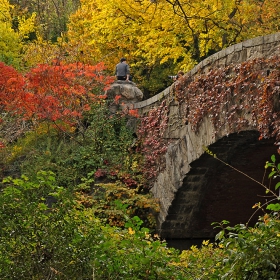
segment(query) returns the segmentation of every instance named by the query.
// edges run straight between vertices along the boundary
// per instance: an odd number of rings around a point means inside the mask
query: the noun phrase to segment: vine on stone
[[[258,129],[260,133],[260,139],[264,138],[275,137],[279,142],[280,138],[279,100],[280,86],[280,78],[279,57],[274,57],[267,59],[259,58],[242,63],[237,65],[214,69],[206,74],[198,76],[185,76],[175,84],[175,92],[178,102],[185,105],[185,115],[189,123],[194,131],[198,131],[200,125],[204,117],[209,116],[215,128],[216,134],[222,128],[228,125],[229,131],[236,132],[241,131],[243,127],[250,125]]]
[[[174,83],[174,87],[175,99],[183,109],[183,115],[184,123],[188,124],[197,133],[203,120],[206,116],[210,118],[215,130],[215,134],[225,128],[231,133],[238,132],[245,128],[252,127],[260,132],[260,139],[264,138],[275,137],[278,144],[280,145],[280,119],[279,115],[280,107],[279,101],[280,87],[280,58],[276,56],[268,59],[260,58],[244,62],[237,65],[213,69],[207,74],[191,76],[187,75]],[[172,140],[167,140],[164,136],[168,123],[169,105],[165,99],[159,106],[150,110],[148,114],[141,119],[141,123],[138,127],[138,134],[141,141],[141,151],[144,155],[143,173],[149,182],[148,185],[152,184],[159,173],[165,166],[165,162],[162,156],[166,153],[168,145]]]
[[[149,186],[153,182],[157,175],[164,166],[163,155],[166,153],[168,145],[171,142],[163,137],[166,130],[168,123],[168,118],[169,108],[164,99],[159,106],[154,108],[147,113],[147,115],[141,118],[141,122],[138,127],[138,133],[140,140],[140,150],[144,156],[144,161],[142,169],[144,177],[145,177]]]

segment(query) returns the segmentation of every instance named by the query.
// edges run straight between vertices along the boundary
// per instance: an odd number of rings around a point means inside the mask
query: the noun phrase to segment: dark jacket
[[[130,72],[130,70],[128,64],[121,62],[123,63],[119,63],[116,65],[116,69],[115,74],[117,76],[127,76]]]

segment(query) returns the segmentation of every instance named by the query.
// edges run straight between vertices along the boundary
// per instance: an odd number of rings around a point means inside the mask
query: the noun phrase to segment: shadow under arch
[[[231,226],[240,223],[246,224],[256,209],[252,209],[253,205],[258,202],[262,203],[267,201],[264,188],[249,178],[226,165],[206,153],[204,153],[200,158],[191,163],[191,170],[185,177],[182,185],[177,192],[175,197],[168,211],[168,214],[160,229],[160,237],[168,239],[195,238],[213,238],[220,229],[213,229],[211,223],[226,220],[230,221]],[[208,147],[217,157],[256,180],[260,182],[264,181],[265,185],[269,186],[268,174],[264,175],[266,161],[270,161],[271,154],[276,154],[275,138],[258,140],[260,134],[256,131],[242,131],[244,132],[234,133],[224,137]],[[257,222],[258,217],[263,213],[259,212],[250,219],[250,226]],[[271,182],[271,187],[274,188],[276,182]]]

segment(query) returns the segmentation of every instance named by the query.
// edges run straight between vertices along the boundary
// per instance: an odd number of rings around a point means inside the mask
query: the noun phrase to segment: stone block
[[[246,48],[255,47],[253,46],[263,45],[264,43],[264,37],[262,36],[260,36],[258,37],[244,41],[243,43],[243,47]]]
[[[234,48],[234,52],[238,52],[243,50],[244,46],[243,42],[239,43],[238,43],[233,46]]]
[[[280,54],[280,49],[279,44],[276,43],[278,42],[274,42],[274,43],[264,45],[262,50],[265,57],[266,55],[267,59],[268,57],[278,55]]]
[[[219,60],[224,58],[227,54],[226,53],[226,49],[223,49],[217,53],[217,59],[219,59]]]
[[[274,42],[279,42],[280,40],[280,32],[273,34],[274,40]],[[268,34],[267,36],[269,36]],[[265,37],[266,37],[266,36],[265,35]]]
[[[180,205],[180,209],[179,213],[184,213],[187,218],[185,219],[189,219],[191,217],[193,209],[193,205],[187,204],[183,205]],[[169,219],[169,216],[168,217]]]
[[[189,71],[188,74],[192,76],[196,74],[197,72],[198,66],[197,65]]]
[[[225,53],[227,57],[228,56],[234,53],[235,51],[235,45],[234,45],[232,46],[231,46],[225,49]]]
[[[229,54],[228,54],[226,62],[227,65],[233,64],[237,64],[241,62],[241,51],[235,53],[233,52]]]
[[[274,43],[276,38],[277,38],[277,34],[276,36],[277,33],[273,34],[271,34],[269,35],[263,36],[263,44],[267,44]]]
[[[245,55],[244,53],[244,56],[243,61],[251,59],[254,59],[263,57],[264,53],[263,55],[263,45],[258,45],[251,48],[248,48],[247,50],[247,54]]]
[[[174,222],[173,228],[175,228],[177,230],[183,230],[185,228],[185,224],[181,222],[176,222],[175,224]]]

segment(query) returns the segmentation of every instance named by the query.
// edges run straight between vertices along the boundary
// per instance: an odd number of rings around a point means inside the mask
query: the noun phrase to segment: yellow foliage
[[[29,33],[35,31],[35,25],[36,14],[34,13],[28,18],[24,16],[18,18],[19,24],[18,29],[18,33],[21,39],[25,39],[28,38]]]
[[[5,0],[0,0],[0,12],[1,10],[0,17],[0,61],[1,61],[7,64],[12,65],[17,68],[20,68],[22,52],[22,50],[25,44],[24,39],[26,39],[29,33],[34,31],[35,14],[32,14],[30,18],[22,17],[17,17],[18,23],[17,30],[13,29],[13,22],[14,18],[12,16],[13,6],[9,4],[9,1]]]
[[[125,3],[119,0],[115,1],[111,0],[107,1],[101,0],[82,0],[80,9],[72,16],[70,20],[68,36],[71,45],[76,47],[77,50],[82,51],[86,55],[91,56],[90,59],[102,60],[106,62],[109,68],[113,71],[116,64],[123,55],[130,61],[141,62],[145,61],[148,65],[152,65],[156,63],[163,63],[169,59],[175,60],[184,56],[184,46],[177,44],[176,33],[180,33],[183,21],[173,15],[170,11],[169,7],[164,3],[159,3],[157,6],[146,0],[140,2],[130,1]]]
[[[131,235],[135,234],[135,231],[131,228],[129,226],[128,231],[128,233]]]
[[[214,0],[200,1],[196,0],[176,1],[167,1],[163,0],[155,1],[146,0],[138,1],[129,0],[125,1],[117,0],[81,0],[81,6],[70,18],[68,37],[70,45],[75,49],[77,57],[81,52],[88,61],[104,61],[112,72],[120,57],[126,56],[132,65],[145,64],[149,66],[170,61],[180,64],[180,68],[186,71],[192,68],[197,61],[213,52],[243,40],[267,33],[278,32],[279,26],[277,18],[280,12],[279,8],[280,4],[273,1],[258,1],[254,0],[244,1],[233,1],[229,0],[219,1]]]
[[[8,0],[1,0],[0,3],[0,12],[1,10],[0,17],[0,21],[9,21],[11,20],[10,9],[14,9],[13,8],[12,4],[11,6]]]
[[[47,41],[43,40],[43,39],[39,33],[37,33],[37,40],[30,42],[28,46],[25,51],[24,58],[25,61],[27,66],[32,67],[33,67],[38,64],[49,63],[51,63],[54,59],[58,59],[60,58],[64,59],[61,49],[58,44],[53,44]]]

